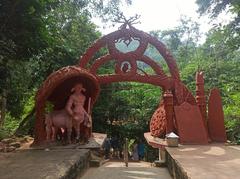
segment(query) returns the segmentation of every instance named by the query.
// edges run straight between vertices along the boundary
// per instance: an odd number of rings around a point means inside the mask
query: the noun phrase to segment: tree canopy
[[[214,29],[220,33],[224,34],[223,37],[222,43],[223,43],[227,44],[229,48],[231,48],[235,50],[239,49],[240,45],[239,43],[240,37],[240,5],[239,0],[222,0],[218,1],[210,0],[198,0],[195,2],[199,5],[198,11],[200,15],[204,15],[205,14],[209,15],[212,20],[217,19],[220,15],[225,13],[228,16],[232,16],[232,17],[227,24],[222,24],[222,22],[219,22],[216,24]]]

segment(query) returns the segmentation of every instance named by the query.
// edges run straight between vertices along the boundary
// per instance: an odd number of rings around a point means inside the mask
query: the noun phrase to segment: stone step
[[[64,149],[60,150],[29,150],[19,151],[12,153],[0,153],[0,178],[3,179],[17,178],[20,179],[47,178],[66,179],[73,179],[85,173],[89,167],[90,151],[85,149]]]
[[[92,167],[99,167],[103,165],[109,161],[109,159],[91,159],[89,162],[89,166]]]

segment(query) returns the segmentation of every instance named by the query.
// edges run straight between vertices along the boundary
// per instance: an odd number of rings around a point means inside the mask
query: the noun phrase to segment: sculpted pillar
[[[166,134],[167,134],[174,131],[173,115],[174,111],[173,110],[173,96],[171,91],[165,91],[163,98],[164,98],[164,107],[166,114],[166,119],[167,123],[166,128]]]
[[[201,113],[201,115],[204,121],[205,125],[206,125],[207,116],[206,111],[206,100],[204,92],[204,81],[203,72],[197,72],[196,75],[196,101]]]
[[[215,88],[211,90],[208,103],[208,124],[209,134],[211,138],[214,142],[226,142],[227,140],[227,138],[224,123],[224,115],[221,97],[220,92],[217,88]]]

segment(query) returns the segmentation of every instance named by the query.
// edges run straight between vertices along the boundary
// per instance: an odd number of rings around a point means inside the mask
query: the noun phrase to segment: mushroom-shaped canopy
[[[55,110],[63,109],[64,108],[69,97],[70,96],[75,85],[81,83],[86,90],[83,91],[83,93],[86,97],[84,108],[89,112],[88,106],[88,102],[91,97],[91,101],[90,105],[91,109],[94,103],[95,103],[97,98],[99,94],[100,88],[98,81],[95,76],[86,70],[82,68],[75,66],[68,66],[52,73],[44,82],[38,91],[36,98],[36,112],[35,135],[35,143],[40,143],[45,140],[44,120],[45,109],[47,101],[53,104]]]

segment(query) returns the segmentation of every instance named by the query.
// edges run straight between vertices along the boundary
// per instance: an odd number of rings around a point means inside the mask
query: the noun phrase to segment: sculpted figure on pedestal
[[[50,112],[50,113],[45,115],[45,123],[46,127],[45,127],[47,135],[47,141],[55,141],[56,139],[56,135],[58,131],[58,129],[60,129],[64,131],[67,130],[67,133],[68,143],[71,143],[71,136],[73,124],[73,121],[71,117],[65,109],[61,109],[63,110],[58,110]]]
[[[70,96],[68,100],[65,108],[66,110],[72,118],[73,120],[73,126],[76,132],[76,137],[77,141],[79,140],[80,136],[80,126],[84,121],[84,124],[89,125],[86,123],[91,123],[91,118],[84,108],[85,100],[86,98],[82,92],[83,92],[86,90],[80,82],[79,84],[75,85],[72,89],[73,94]],[[88,127],[87,125],[86,127]]]
[[[71,143],[71,140],[72,128],[74,128],[76,133],[76,140],[78,141],[80,137],[80,126],[84,121],[84,126],[89,128],[90,126],[91,128],[91,117],[86,111],[84,108],[85,98],[86,98],[82,92],[86,90],[85,89],[80,82],[79,84],[75,85],[72,89],[73,94],[71,95],[70,96],[65,107],[65,109],[54,111],[50,113],[45,115],[45,121],[47,137],[48,142],[50,140],[55,141],[56,139],[56,134],[58,130],[58,129],[62,129],[62,131],[63,131],[67,130],[67,134],[68,142]]]

